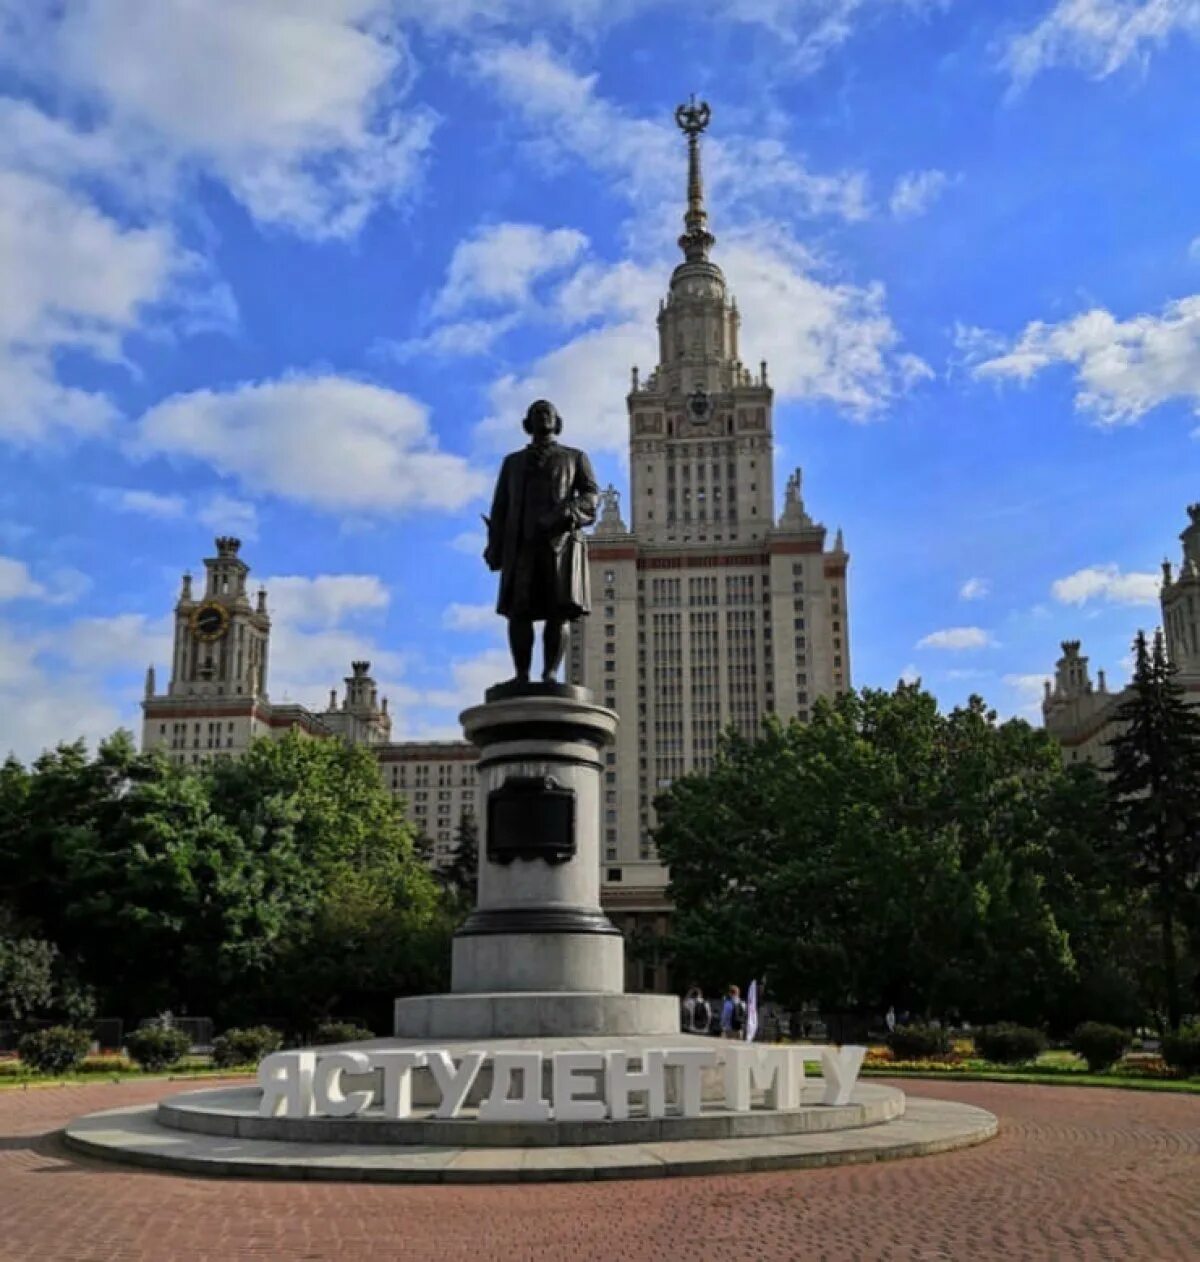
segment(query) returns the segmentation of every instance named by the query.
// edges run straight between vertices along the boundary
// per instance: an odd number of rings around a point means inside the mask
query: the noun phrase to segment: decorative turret
[[[374,745],[384,743],[391,737],[391,722],[386,701],[379,703],[377,686],[370,674],[370,662],[364,659],[351,662],[351,675],[344,677],[345,695],[339,707],[335,690],[331,690],[329,709],[321,716],[327,727],[349,743]]]
[[[1068,699],[1092,693],[1092,685],[1088,669],[1088,658],[1080,654],[1081,640],[1062,641],[1061,646],[1063,655],[1056,664],[1055,686],[1053,694],[1056,699]]]
[[[154,697],[156,690],[156,675],[155,668],[152,664],[147,667],[144,688],[144,696],[148,699]]]

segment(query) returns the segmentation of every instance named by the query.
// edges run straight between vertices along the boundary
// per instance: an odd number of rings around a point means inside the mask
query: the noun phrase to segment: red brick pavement
[[[62,1149],[52,1132],[78,1113],[149,1101],[180,1087],[159,1082],[0,1092],[0,1258],[5,1262],[69,1259],[73,1262],[232,1262],[236,1259],[356,1262],[394,1259],[625,1260],[738,1259],[837,1262],[846,1259],[912,1260],[1175,1259],[1200,1260],[1200,1098],[1178,1095],[978,1083],[904,1082],[909,1093],[962,1100],[997,1113],[1002,1131],[994,1141],[963,1152],[877,1165],[765,1174],[590,1184],[477,1187],[419,1187],[231,1181],[127,1170],[76,1158]]]

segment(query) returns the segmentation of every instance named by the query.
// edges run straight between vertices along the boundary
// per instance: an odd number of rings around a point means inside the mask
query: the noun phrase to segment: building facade
[[[602,829],[604,906],[630,937],[653,938],[665,929],[667,872],[654,851],[654,799],[677,778],[711,764],[720,733],[731,726],[752,737],[769,714],[806,719],[814,701],[851,687],[846,552],[840,530],[833,543],[805,509],[799,469],[788,479],[781,516],[775,516],[773,397],[765,361],[753,372],[742,360],[739,310],[712,252],[702,184],[700,136],[709,118],[707,107],[691,105],[676,112],[688,145],[687,205],[680,245],[684,260],[675,268],[657,317],[658,362],[643,380],[634,368],[628,403],[630,494],[624,515],[616,491],[606,490],[589,551],[593,614],[575,626],[568,655],[569,678],[587,685],[622,717],[616,745],[606,756]],[[630,988],[662,984],[661,969],[642,963],[629,976]]]
[[[1106,770],[1110,762],[1109,743],[1119,730],[1115,713],[1128,694],[1128,689],[1109,692],[1104,670],[1098,671],[1095,685],[1090,676],[1089,659],[1081,654],[1081,641],[1064,641],[1053,682],[1047,680],[1042,704],[1043,722],[1048,733],[1060,744],[1067,762],[1088,761]],[[1181,533],[1182,558],[1177,571],[1169,560],[1163,561],[1160,594],[1161,621],[1168,658],[1178,671],[1178,680],[1190,702],[1200,706],[1200,503],[1187,506],[1188,524]]]
[[[171,676],[165,693],[157,694],[155,667],[148,668],[143,706],[142,749],[161,749],[172,761],[195,766],[218,757],[240,757],[257,737],[277,737],[292,729],[315,738],[341,738],[348,743],[370,747],[378,759],[384,785],[405,802],[409,819],[429,842],[434,863],[442,865],[452,857],[461,819],[474,816],[475,750],[468,742],[392,742],[387,697],[380,698],[368,661],[352,661],[341,699],[332,689],[326,711],[313,711],[301,705],[272,703],[267,690],[271,623],[265,589],[259,588],[252,603],[247,584],[250,568],[240,556],[240,540],[223,536],[216,540],[216,556],[205,559],[204,589],[195,591],[191,574],[184,574],[176,607]]]

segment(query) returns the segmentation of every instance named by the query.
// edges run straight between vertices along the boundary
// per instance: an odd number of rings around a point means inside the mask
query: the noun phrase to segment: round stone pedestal
[[[454,939],[451,989],[457,994],[509,992],[621,993],[624,988],[623,938],[600,909],[600,833],[602,748],[614,741],[617,714],[594,703],[588,690],[564,685],[495,689],[485,704],[468,710],[461,716],[466,737],[479,749],[477,818],[480,825],[477,907]]]

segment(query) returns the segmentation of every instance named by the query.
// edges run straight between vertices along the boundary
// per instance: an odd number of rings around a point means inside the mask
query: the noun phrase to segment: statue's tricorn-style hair
[[[548,408],[553,414],[555,418],[555,434],[561,434],[563,427],[563,421],[561,415],[553,404],[546,400],[540,399],[534,401],[530,406],[522,422],[525,432],[532,433],[530,422],[534,411],[541,408]]]

